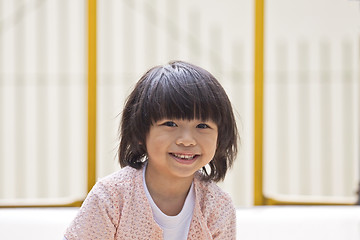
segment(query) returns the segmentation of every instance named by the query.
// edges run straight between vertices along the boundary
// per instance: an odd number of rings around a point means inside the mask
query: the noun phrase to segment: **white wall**
[[[268,197],[297,200],[308,200],[309,195],[321,201],[354,201],[359,175],[359,53],[359,25],[360,11],[359,1],[341,0],[292,1],[274,0],[265,2],[265,140],[264,144],[265,178],[265,192]],[[0,204],[71,201],[84,198],[86,191],[87,106],[86,83],[86,33],[86,1],[52,0],[0,0]],[[240,153],[234,167],[220,187],[229,192],[238,206],[251,206],[253,201],[253,44],[254,13],[253,1],[225,1],[107,0],[98,2],[98,102],[97,174],[99,178],[119,168],[116,158],[117,134],[121,111],[126,95],[144,71],[153,66],[177,59],[193,62],[211,71],[224,86],[234,106],[241,137]]]

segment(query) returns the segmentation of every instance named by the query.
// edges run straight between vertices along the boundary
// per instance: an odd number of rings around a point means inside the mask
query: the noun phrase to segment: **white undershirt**
[[[193,211],[195,203],[195,193],[194,188],[192,183],[188,194],[184,203],[184,205],[181,211],[178,215],[174,216],[169,216],[163,213],[157,206],[153,200],[148,190],[145,179],[145,175],[146,165],[143,171],[143,183],[146,195],[149,201],[150,205],[152,209],[153,215],[155,221],[160,227],[163,231],[164,240],[186,240],[189,231],[190,225],[192,219]]]

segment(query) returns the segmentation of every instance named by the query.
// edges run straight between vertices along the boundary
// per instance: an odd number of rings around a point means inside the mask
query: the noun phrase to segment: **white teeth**
[[[178,158],[180,158],[184,159],[189,160],[193,159],[196,155],[190,155],[176,154],[174,153],[173,155]]]

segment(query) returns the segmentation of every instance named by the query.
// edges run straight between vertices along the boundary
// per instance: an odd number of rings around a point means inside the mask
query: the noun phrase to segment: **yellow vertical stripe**
[[[96,10],[96,0],[88,0],[88,171],[87,190],[90,191],[96,181],[96,73]]]
[[[264,205],[263,188],[263,85],[264,77],[263,79],[264,63],[264,0],[255,0],[255,27],[254,66],[254,205]]]

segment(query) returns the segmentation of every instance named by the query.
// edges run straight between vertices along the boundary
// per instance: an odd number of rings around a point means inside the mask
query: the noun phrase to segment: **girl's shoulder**
[[[130,167],[125,167],[111,174],[99,179],[96,184],[95,186],[104,190],[110,191],[114,193],[123,191],[129,188],[132,188],[132,186],[137,185],[142,183],[142,169],[138,170],[134,168]]]
[[[104,177],[99,179],[98,181],[101,182],[111,182],[124,181],[128,181],[135,177],[136,175],[140,175],[141,177],[141,171],[143,170],[139,169],[140,170],[127,166],[123,168]]]
[[[215,183],[211,181],[206,181],[202,180],[202,174],[198,172],[195,176],[194,180],[196,193],[199,198],[204,198],[208,200],[212,200],[217,201],[219,200],[228,202],[232,202],[230,195],[226,192],[225,192]]]

